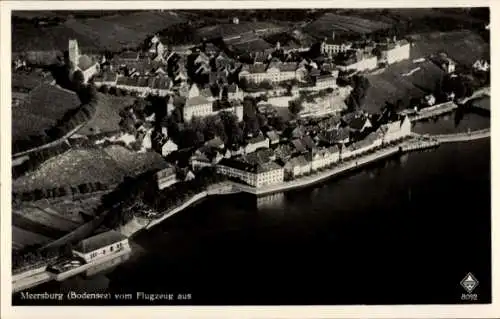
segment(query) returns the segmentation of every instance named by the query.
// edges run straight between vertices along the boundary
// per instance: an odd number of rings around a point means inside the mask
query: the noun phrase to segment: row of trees
[[[170,210],[183,204],[186,200],[199,193],[206,190],[209,186],[226,181],[226,177],[217,173],[215,169],[216,168],[208,167],[199,171],[194,179],[188,181],[176,183],[165,190],[160,191],[153,196],[149,196],[147,204],[151,206],[155,210],[161,212]]]
[[[354,111],[358,109],[362,106],[366,96],[366,93],[370,86],[370,83],[366,77],[356,75],[351,78],[350,84],[353,89],[350,94],[346,101],[346,104],[350,112]]]
[[[244,91],[248,92],[252,92],[270,90],[274,89],[274,87],[270,81],[263,81],[259,83],[253,82],[255,81],[250,81],[247,79],[243,77],[243,78],[239,79],[239,87]]]
[[[71,148],[67,143],[63,143],[52,147],[40,150],[29,155],[29,159],[25,161],[21,164],[16,166],[13,166],[12,171],[12,175],[13,179],[17,178],[27,173],[35,170],[44,162],[53,157],[61,154],[65,152]]]
[[[36,189],[32,191],[20,193],[13,193],[13,200],[26,202],[27,201],[35,201],[48,198],[55,198],[69,196],[73,196],[93,193],[95,192],[108,190],[111,185],[104,184],[100,182],[96,182],[94,183],[87,183],[81,184],[74,186],[64,186],[52,188],[42,189]]]
[[[87,86],[82,88],[77,92],[83,104],[79,108],[68,111],[62,118],[58,120],[54,127],[46,130],[45,134],[31,135],[26,139],[14,141],[12,145],[12,150],[14,154],[34,148],[46,144],[63,137],[70,132],[93,117],[96,112],[98,99],[95,87],[91,86]]]
[[[26,246],[21,250],[12,250],[12,268],[13,274],[17,274],[33,269],[47,265],[54,262],[58,259],[65,256],[71,256],[72,252],[72,246],[68,244],[63,246],[42,249],[41,245],[34,245]]]

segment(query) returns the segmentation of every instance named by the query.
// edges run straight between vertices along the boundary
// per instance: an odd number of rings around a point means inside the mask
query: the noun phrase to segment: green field
[[[167,11],[136,11],[128,12],[124,11],[113,15],[108,14],[101,17],[85,17],[76,15],[72,17],[66,16],[59,25],[41,26],[27,20],[14,21],[12,28],[12,51],[17,52],[54,50],[59,51],[68,49],[68,39],[73,38],[78,40],[80,48],[84,51],[96,52],[106,50],[119,51],[125,48],[136,47],[143,43],[146,37],[162,30],[173,24],[184,22],[185,18],[178,13]]]
[[[371,33],[379,30],[391,28],[391,25],[387,23],[370,19],[362,18],[350,15],[343,15],[328,12],[308,25],[304,29],[304,31],[316,37],[331,36],[334,31],[337,34],[360,34]]]
[[[469,31],[461,31],[459,32],[438,33],[422,35],[415,37],[415,45],[411,47],[410,60],[405,61],[391,65],[382,73],[375,75],[368,75],[367,77],[370,82],[370,86],[363,104],[364,109],[371,112],[377,112],[384,106],[386,101],[393,103],[401,98],[407,107],[409,100],[413,97],[419,98],[426,94],[433,92],[438,86],[441,78],[444,74],[443,70],[431,61],[426,61],[422,63],[413,63],[413,59],[426,58],[430,55],[445,52],[454,60],[459,64],[470,67],[474,61],[480,58],[489,56],[489,44],[484,41],[481,37]],[[403,77],[402,74],[408,72],[420,66],[420,70],[409,76]]]
[[[25,102],[12,110],[12,140],[16,140],[25,138],[29,135],[35,135],[44,133],[44,130],[52,127],[68,111],[80,107],[80,101],[78,97],[75,93],[47,84],[43,84],[30,92]]]
[[[13,181],[13,192],[25,192],[43,188],[51,188],[65,186],[76,186],[80,184],[93,182],[112,183],[121,181],[125,173],[102,149],[77,149],[54,157],[44,163],[35,171],[27,174]]]
[[[119,124],[121,118],[118,112],[133,103],[135,98],[129,96],[119,97],[98,93],[99,96],[96,114],[89,122],[78,131],[78,134],[89,135],[95,134],[99,132],[103,133],[116,131],[120,129]]]

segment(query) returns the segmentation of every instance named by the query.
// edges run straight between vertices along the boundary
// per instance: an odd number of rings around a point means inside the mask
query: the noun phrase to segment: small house
[[[73,250],[73,254],[82,258],[88,263],[94,260],[99,259],[123,250],[130,249],[128,238],[119,232],[111,230],[85,239],[78,243],[76,247]]]

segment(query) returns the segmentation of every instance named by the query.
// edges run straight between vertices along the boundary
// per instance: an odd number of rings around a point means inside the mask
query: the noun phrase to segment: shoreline
[[[335,167],[320,171],[308,176],[303,176],[295,180],[285,182],[281,184],[265,186],[259,189],[236,182],[232,181],[228,182],[232,187],[228,190],[216,192],[204,191],[193,196],[181,205],[164,214],[158,218],[149,220],[145,218],[136,216],[124,226],[120,227],[119,231],[130,239],[140,231],[147,230],[188,207],[210,196],[216,196],[240,193],[248,193],[257,197],[304,188],[310,186],[323,182],[327,179],[341,176],[357,169],[384,159],[400,154],[426,149],[438,147],[441,143],[445,144],[449,143],[471,141],[488,137],[490,136],[490,129],[485,129],[467,133],[436,135],[435,140],[431,134],[430,140],[424,142],[412,141],[403,141],[393,146],[382,149],[370,154],[364,154],[357,158],[345,160],[347,162],[342,162]],[[474,135],[477,131],[478,136]]]
[[[470,141],[490,137],[490,129],[478,130],[476,137],[475,132],[456,134],[448,134],[448,140],[445,135],[437,136],[426,141],[406,140],[399,142],[398,144],[380,149],[368,154],[363,154],[358,157],[350,158],[343,162],[338,163],[335,167],[318,171],[311,175],[301,177],[295,180],[285,182],[281,184],[273,185],[269,185],[258,189],[254,187],[241,184],[237,182],[229,181],[214,189],[208,189],[194,195],[182,204],[169,211],[165,211],[161,216],[155,219],[151,219],[135,216],[127,223],[116,230],[130,239],[131,238],[141,232],[157,225],[172,216],[197,203],[211,196],[217,196],[242,193],[252,194],[257,198],[261,196],[290,191],[296,189],[302,189],[322,182],[330,178],[340,177],[355,170],[384,159],[397,155],[420,150],[439,147],[440,143],[445,143]],[[53,280],[56,276],[48,275],[46,271],[21,279],[25,280],[31,279],[29,285],[23,285],[22,288],[14,288],[12,293],[16,293],[20,291],[34,287],[45,282]],[[87,268],[98,265],[88,264]],[[118,256],[110,256],[112,260]],[[14,287],[17,282],[13,282]],[[73,274],[67,276],[70,278]]]

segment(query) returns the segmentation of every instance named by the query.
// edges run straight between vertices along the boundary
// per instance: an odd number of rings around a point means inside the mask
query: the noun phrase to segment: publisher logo
[[[468,273],[461,282],[461,286],[469,293],[473,293],[471,292],[478,286],[479,282],[474,276],[472,273]]]

